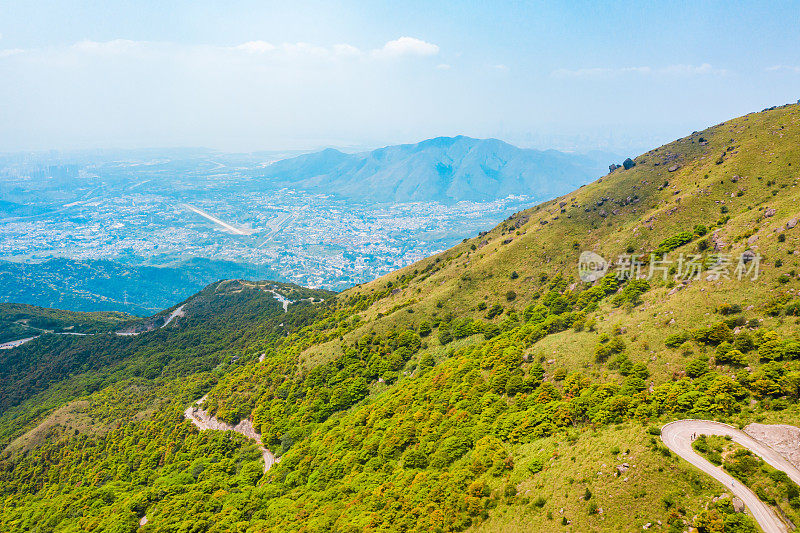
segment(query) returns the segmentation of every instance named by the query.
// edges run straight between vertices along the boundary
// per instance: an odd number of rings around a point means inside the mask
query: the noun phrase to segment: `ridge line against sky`
[[[640,151],[737,115],[800,99],[800,49],[795,45],[800,26],[794,2],[691,3],[671,2],[642,6],[635,3],[467,2],[456,4],[410,1],[402,6],[362,2],[227,2],[124,3],[67,0],[60,2],[34,1],[0,6],[0,144],[0,151],[84,148],[129,148],[160,146],[205,146],[230,151],[312,149],[324,146],[378,146],[460,134],[500,138],[518,146],[583,151],[592,149]]]

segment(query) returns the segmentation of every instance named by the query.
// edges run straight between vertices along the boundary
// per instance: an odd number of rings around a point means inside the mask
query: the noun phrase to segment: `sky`
[[[374,147],[444,135],[496,137],[520,146],[583,151],[598,149],[635,154],[735,116],[800,99],[800,4],[794,1],[754,2],[724,1],[658,2],[347,1],[75,1],[0,0],[0,151],[199,146],[229,151],[312,149],[325,146]]]

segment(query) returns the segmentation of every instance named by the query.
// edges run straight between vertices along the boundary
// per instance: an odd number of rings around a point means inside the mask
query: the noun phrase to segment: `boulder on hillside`
[[[669,167],[668,170],[669,172],[673,172],[677,171],[680,167],[680,166],[676,164]]]
[[[631,158],[627,158],[623,163],[623,168],[626,170],[633,168],[636,164]]]
[[[612,172],[619,168],[621,168],[621,165],[611,163],[613,164],[609,165],[609,172]]]
[[[766,217],[771,217],[775,215],[776,214],[776,210],[773,208],[769,208],[765,210],[764,215]]]

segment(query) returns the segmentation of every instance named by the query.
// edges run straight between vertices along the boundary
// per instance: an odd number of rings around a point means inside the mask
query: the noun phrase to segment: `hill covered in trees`
[[[710,418],[741,425],[753,421],[799,424],[800,370],[798,250],[800,105],[789,105],[739,117],[638,156],[597,181],[525,211],[439,255],[336,295],[283,284],[218,283],[184,303],[185,316],[136,336],[57,337],[49,334],[0,355],[0,438],[5,449],[0,460],[0,529],[52,531],[561,531],[640,530],[648,524],[673,532],[722,523],[725,531],[755,531],[753,521],[717,500],[722,488],[673,456],[657,439],[661,424],[680,417]],[[201,397],[207,413],[230,425],[247,419],[280,462],[265,472],[258,444],[234,432],[200,431],[182,414]],[[800,507],[798,496],[787,489],[773,495],[778,506]],[[597,253],[588,278],[578,276],[581,252]]]

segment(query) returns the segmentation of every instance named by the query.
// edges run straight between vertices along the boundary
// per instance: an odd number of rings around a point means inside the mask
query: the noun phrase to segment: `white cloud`
[[[81,41],[72,45],[72,49],[80,52],[106,54],[116,54],[129,52],[146,47],[151,43],[144,41],[136,41],[124,39],[117,39],[113,40],[100,42],[88,40]]]
[[[492,68],[499,71],[505,72],[509,70],[509,69],[506,65],[502,64],[495,64],[497,65],[492,65]]]
[[[257,40],[255,41],[249,41],[233,47],[234,50],[237,50],[255,54],[261,54],[275,50],[277,47],[271,43],[261,40]]]
[[[451,65],[443,63],[437,65],[436,68],[440,70],[449,70],[452,68]]]
[[[698,66],[694,65],[680,64],[668,66],[661,69],[657,69],[655,73],[664,74],[693,75],[710,75],[723,76],[728,74],[727,70],[723,69],[719,69],[714,67],[708,63],[704,63]]]
[[[333,45],[333,51],[335,55],[340,56],[360,56],[362,52],[356,47],[345,43],[340,44]]]
[[[432,56],[438,54],[441,49],[436,45],[419,39],[404,36],[395,40],[389,41],[380,49],[373,50],[372,54],[376,57],[424,56]]]
[[[765,70],[771,72],[785,72],[800,73],[800,66],[782,65],[775,65],[766,68]]]
[[[589,79],[598,79],[627,74],[636,74],[646,76],[687,76],[704,75],[723,76],[728,74],[728,70],[716,68],[708,63],[704,63],[700,65],[678,64],[655,68],[648,66],[609,68],[597,67],[593,68],[571,69],[558,69],[551,72],[551,77],[562,78]]]
[[[10,57],[11,56],[23,53],[26,50],[15,48],[17,49],[0,49],[0,58]]]
[[[234,46],[188,45],[166,42],[140,41],[117,39],[106,41],[83,40],[66,47],[32,49],[28,50],[14,49],[0,50],[0,59],[25,52],[29,52],[39,58],[62,59],[67,56],[113,56],[129,54],[158,56],[183,59],[205,57],[210,60],[214,55],[236,53],[259,58],[280,60],[305,58],[339,60],[371,57],[375,59],[389,59],[404,56],[424,57],[438,54],[440,47],[412,37],[400,37],[367,54],[356,46],[346,43],[340,43],[329,46],[322,46],[304,42],[275,44],[264,40],[252,40]]]

